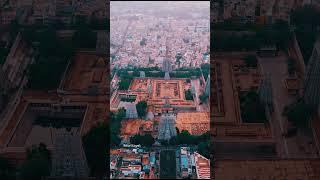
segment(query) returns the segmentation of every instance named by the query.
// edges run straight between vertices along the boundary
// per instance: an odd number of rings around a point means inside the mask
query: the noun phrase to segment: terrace
[[[153,80],[152,82],[153,86],[153,90],[152,99],[165,99],[163,98],[168,97],[171,99],[184,99],[184,95],[183,97],[184,91],[183,80]]]
[[[179,112],[177,115],[176,122],[176,126],[179,130],[180,132],[183,130],[188,130],[189,133],[193,135],[200,135],[209,131],[210,131],[210,122],[209,113],[205,112]]]

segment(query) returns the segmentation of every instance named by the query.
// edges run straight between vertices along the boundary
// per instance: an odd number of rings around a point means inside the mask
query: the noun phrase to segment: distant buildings
[[[252,23],[256,22],[263,23],[268,23],[273,21],[279,19],[287,21],[290,21],[290,14],[291,10],[303,5],[311,3],[313,1],[303,0],[224,0],[226,1],[214,2],[213,3],[211,12],[213,12],[211,19],[215,22],[223,21],[227,19],[231,19],[238,22],[243,23]],[[312,4],[317,4],[316,2]]]
[[[134,178],[138,179],[158,179],[158,175],[159,167],[156,161],[156,155],[154,151],[147,151],[138,146],[136,147],[130,147],[124,148],[114,149],[110,151],[110,171],[111,169],[110,178],[113,179],[130,179]]]
[[[190,151],[192,150],[188,147],[181,147],[176,150],[179,157],[177,165],[178,163],[179,165],[178,176],[181,178],[204,179],[210,179],[210,160],[206,158],[200,154],[196,152]]]
[[[197,179],[210,179],[210,160],[199,154],[200,153],[195,152],[194,155],[194,160],[196,169]]]
[[[69,25],[84,20],[87,22],[105,23],[107,15],[106,5],[104,1],[96,0],[92,0],[88,1],[84,0],[58,0],[54,1],[48,0],[21,0],[19,1],[4,1],[9,3],[0,4],[0,7],[5,11],[0,11],[0,24],[9,24],[13,19],[17,18],[21,24],[47,24],[56,23],[60,24]]]

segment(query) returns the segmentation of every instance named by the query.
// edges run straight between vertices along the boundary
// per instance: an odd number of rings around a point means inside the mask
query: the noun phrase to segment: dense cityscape
[[[0,0],[0,180],[113,179],[197,179],[236,180],[259,179],[320,180],[320,117],[319,113],[320,85],[320,0],[223,0],[201,1],[150,1],[60,0]]]
[[[210,179],[210,155],[209,143],[210,118],[209,114],[210,78],[209,70],[210,48],[210,29],[209,2],[111,2],[110,13],[110,72],[112,76],[110,105],[111,113],[111,129],[115,131],[111,139],[112,150],[110,154],[110,178],[121,179],[129,178],[150,179],[177,178]]]

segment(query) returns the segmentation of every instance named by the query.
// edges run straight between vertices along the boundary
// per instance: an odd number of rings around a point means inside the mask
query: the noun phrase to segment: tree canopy
[[[94,127],[86,134],[82,137],[84,148],[85,151],[88,164],[91,170],[91,174],[94,175],[101,176],[106,173],[107,166],[106,161],[106,157],[108,156],[110,140],[109,128],[107,124],[105,123],[101,123]]]
[[[185,91],[185,96],[186,100],[193,100],[193,93],[192,95],[191,89],[189,89]]]
[[[136,106],[137,112],[139,117],[142,118],[146,115],[147,111],[147,102],[145,101],[141,101],[137,103]]]
[[[51,167],[51,158],[49,150],[48,150],[44,144],[40,143],[38,146],[34,146],[30,149],[27,150],[27,159],[23,164],[20,169],[20,178],[24,180],[29,180],[31,179],[36,180],[40,180],[44,177],[50,175]]]
[[[201,142],[205,142],[210,139],[210,135],[209,132],[205,133],[201,135],[191,135],[187,130],[183,130],[179,133],[177,133],[177,136],[173,137],[169,140],[169,144],[176,145],[183,144],[187,144],[191,145],[193,144],[197,144]]]
[[[121,140],[119,136],[121,126],[121,122],[124,118],[126,113],[126,111],[123,107],[116,112],[111,112],[110,115],[110,132],[111,130],[110,137],[110,144],[111,148],[117,147],[120,144]]]
[[[154,144],[155,140],[154,139],[150,134],[142,135],[136,134],[138,135],[135,135],[130,138],[130,142],[133,144],[139,145],[139,144],[143,146],[150,147]]]

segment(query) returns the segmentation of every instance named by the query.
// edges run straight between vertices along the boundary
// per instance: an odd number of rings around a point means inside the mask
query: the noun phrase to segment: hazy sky
[[[147,13],[145,14],[153,13],[159,15],[163,13],[164,14],[168,13],[171,15],[181,15],[185,14],[185,16],[188,16],[193,13],[198,13],[202,15],[203,16],[210,16],[210,1],[111,1],[110,4],[110,11],[111,9],[110,15],[117,15],[130,12],[135,13]]]

